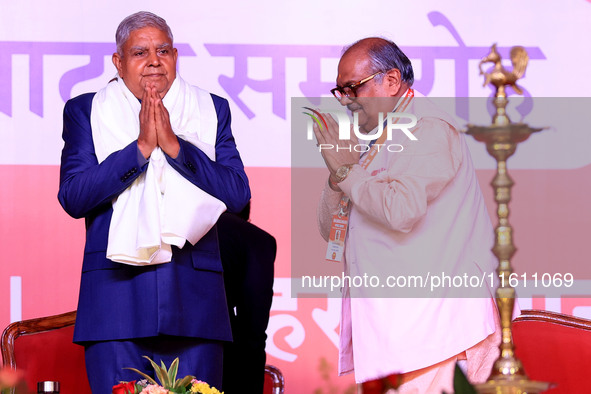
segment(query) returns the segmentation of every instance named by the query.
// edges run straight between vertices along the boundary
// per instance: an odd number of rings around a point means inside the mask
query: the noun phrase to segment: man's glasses
[[[345,97],[349,98],[356,97],[356,90],[361,86],[372,79],[378,75],[382,73],[382,71],[379,71],[355,83],[353,83],[343,87],[338,86],[332,89],[331,88],[331,93],[340,101]]]

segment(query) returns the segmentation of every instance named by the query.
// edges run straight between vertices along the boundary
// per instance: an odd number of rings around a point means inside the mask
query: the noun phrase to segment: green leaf
[[[185,377],[181,379],[177,379],[179,363],[179,359],[178,357],[173,361],[168,369],[161,359],[161,365],[159,366],[151,359],[147,356],[142,356],[149,361],[153,368],[161,386],[173,393],[185,394],[187,391],[187,387],[195,377],[191,375]],[[127,369],[132,370],[139,374],[144,378],[148,380],[150,384],[158,385],[158,383],[150,376],[134,368],[124,368]]]
[[[150,361],[151,364],[155,371],[156,375],[158,378],[161,384],[165,389],[169,389],[170,387],[170,382],[168,382],[168,377],[167,373],[166,368],[162,362],[163,367],[159,367],[156,363],[147,356],[142,356],[145,358]]]
[[[190,384],[193,379],[197,379],[194,376],[188,375],[178,381],[176,386],[179,387],[185,387],[185,388]]]
[[[178,387],[177,384],[176,376],[177,376],[179,362],[179,358],[177,357],[172,363],[169,368],[168,373],[168,378],[171,383],[172,383],[173,387],[174,388]]]
[[[134,368],[125,368],[123,369],[128,369],[133,371],[139,374],[146,379],[152,384],[157,384],[155,380],[153,378],[146,374]]]

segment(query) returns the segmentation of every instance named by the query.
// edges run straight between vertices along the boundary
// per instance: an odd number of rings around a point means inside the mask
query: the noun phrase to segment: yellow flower
[[[207,394],[222,394],[224,393],[219,391],[214,387],[210,387],[207,383],[200,381],[196,381],[192,384],[191,388],[190,393]]]

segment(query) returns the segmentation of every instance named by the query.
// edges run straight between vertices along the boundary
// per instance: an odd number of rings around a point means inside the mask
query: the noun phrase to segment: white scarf
[[[113,201],[113,210],[108,237],[107,258],[117,262],[133,265],[144,265],[170,262],[172,255],[171,244],[181,248],[187,240],[193,245],[210,230],[226,207],[224,203],[195,186],[170,166],[160,148],[156,148],[151,155],[146,172],[141,175]],[[92,102],[91,123],[95,152],[99,163],[112,153],[121,149],[137,139],[139,132],[139,113],[142,105],[119,77],[95,94]],[[178,76],[162,101],[168,111],[172,128],[176,135],[201,149],[211,160],[215,160],[215,145],[217,133],[217,116],[211,95],[202,89],[189,85]]]

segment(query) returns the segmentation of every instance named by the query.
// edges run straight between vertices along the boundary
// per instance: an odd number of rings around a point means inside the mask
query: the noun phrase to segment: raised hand
[[[155,104],[151,98],[153,89],[147,86],[145,86],[141,102],[141,109],[139,114],[140,130],[138,138],[138,147],[145,159],[149,158],[153,150],[158,146],[158,142],[155,118]]]
[[[313,129],[318,143],[318,147],[321,154],[330,173],[330,178],[333,184],[336,181],[335,174],[339,167],[348,164],[358,164],[360,157],[360,152],[355,151],[355,147],[358,143],[357,137],[351,132],[351,139],[343,140],[339,140],[339,125],[330,114],[323,114],[323,117],[326,121],[328,128],[327,130],[324,126],[320,129],[316,123],[313,124]]]
[[[158,146],[168,155],[173,158],[176,158],[180,150],[180,146],[177,137],[174,133],[171,125],[168,111],[163,104],[162,99],[156,89],[152,89],[152,97],[155,109],[155,121],[158,140]]]

